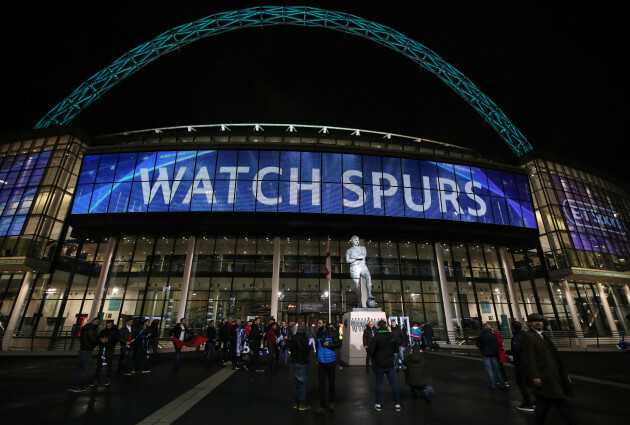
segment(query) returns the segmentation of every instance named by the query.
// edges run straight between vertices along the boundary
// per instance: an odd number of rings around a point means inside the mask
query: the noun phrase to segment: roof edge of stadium
[[[419,143],[426,142],[447,147],[471,151],[476,151],[473,149],[430,139],[378,131],[344,127],[314,125],[265,123],[226,123],[224,124],[186,125],[180,126],[162,127],[114,133],[98,136],[95,138],[106,138],[120,136],[128,136],[137,134],[150,133],[159,134],[168,131],[179,131],[184,130],[189,132],[193,132],[202,129],[210,129],[214,128],[223,131],[230,131],[231,127],[243,128],[244,127],[251,127],[251,130],[257,132],[264,131],[265,127],[279,128],[291,133],[298,133],[299,129],[317,130],[318,133],[328,134],[330,130],[348,132],[348,136],[358,136],[367,135],[378,136],[386,139],[397,138]]]

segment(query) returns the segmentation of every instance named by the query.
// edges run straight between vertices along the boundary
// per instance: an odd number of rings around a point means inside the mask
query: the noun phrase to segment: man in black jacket
[[[111,382],[113,365],[114,350],[119,341],[120,337],[118,328],[114,326],[114,320],[107,320],[105,329],[102,330],[99,335],[99,349],[97,358],[97,362],[95,374],[95,382],[90,386],[94,387],[98,386],[101,372],[102,366],[107,366],[107,372],[105,386],[109,386]]]
[[[173,337],[181,341],[185,341],[185,335],[187,334],[194,335],[194,333],[186,327],[187,320],[186,318],[182,318],[179,323],[176,324],[173,331]],[[180,369],[181,359],[181,348],[178,348],[174,341],[175,354],[173,364],[173,370],[177,371]]]
[[[431,351],[433,351],[433,344],[434,332],[429,322],[427,322],[421,327],[422,329],[422,337],[424,340],[426,348],[426,350]]]
[[[217,331],[214,325],[214,320],[211,320],[208,325],[206,329],[205,336],[208,340],[205,345],[205,358],[206,364],[210,364],[212,361],[214,355],[216,343],[217,335]]]
[[[364,331],[363,336],[363,344],[366,351],[366,373],[369,373],[369,367],[370,361],[372,356],[367,350],[370,343],[376,332],[373,321],[369,321],[369,322]]]
[[[288,344],[291,354],[291,383],[293,402],[293,408],[302,411],[310,409],[310,405],[306,404],[306,398],[308,386],[308,364],[311,346],[306,335],[306,324],[300,323],[297,328],[297,333],[291,336]]]
[[[505,382],[500,370],[498,360],[498,339],[493,333],[492,328],[489,324],[485,324],[483,330],[476,343],[481,352],[483,362],[488,380],[489,388],[493,389]]]
[[[258,361],[260,349],[261,344],[263,336],[263,330],[261,324],[261,319],[257,316],[250,328],[249,340],[250,352],[250,366],[257,372],[263,372],[264,369],[259,368]]]
[[[378,411],[382,409],[381,400],[382,402],[382,390],[383,376],[386,375],[391,386],[395,401],[394,407],[396,411],[401,411],[399,389],[397,383],[395,371],[395,353],[397,353],[399,345],[387,328],[387,322],[381,319],[378,323],[378,330],[368,347],[368,351],[373,357],[373,369],[375,373],[375,402],[374,409]]]
[[[395,356],[395,366],[397,370],[403,369],[405,366],[403,365],[404,355],[403,341],[404,337],[403,336],[402,329],[400,328],[395,320],[391,320],[391,334],[395,341],[398,345],[398,350]]]
[[[524,360],[522,357],[523,343],[522,341],[523,337],[522,324],[514,320],[511,324],[511,330],[513,335],[511,343],[511,349],[506,352],[506,354],[513,356],[513,363],[515,370],[517,384],[523,397],[523,403],[516,409],[528,411],[534,411],[533,405],[528,387],[528,377],[526,365]]]
[[[100,319],[95,317],[92,321],[81,328],[79,340],[80,344],[79,357],[79,363],[77,368],[69,391],[76,392],[81,392],[85,391],[82,385],[83,377],[89,366],[89,364],[92,358],[92,353],[98,342],[98,334],[97,332]]]
[[[125,322],[125,323],[119,332],[120,338],[120,354],[117,374],[123,373],[130,375],[132,372],[132,366],[134,361],[133,354],[133,350],[131,344],[134,336],[134,321],[133,317],[128,317]]]

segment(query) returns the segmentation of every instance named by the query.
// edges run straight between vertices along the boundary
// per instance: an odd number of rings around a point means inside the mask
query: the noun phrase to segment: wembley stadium
[[[465,76],[426,47],[382,25],[315,8],[270,7],[213,15],[187,26],[178,27],[136,48],[86,81],[48,113],[32,131],[1,137],[0,146],[0,315],[3,349],[66,349],[86,320],[96,316],[120,323],[128,316],[158,319],[164,336],[184,316],[192,327],[201,331],[212,320],[260,317],[309,322],[329,315],[338,321],[359,302],[343,255],[357,234],[365,247],[376,303],[388,316],[433,323],[437,341],[466,344],[478,335],[483,323],[491,322],[508,335],[510,322],[539,311],[549,319],[548,329],[563,345],[578,346],[618,340],[630,327],[630,241],[628,237],[630,202],[627,188],[600,172],[535,150],[498,107]],[[481,151],[416,135],[396,134],[385,130],[292,123],[228,123],[161,127],[99,135],[68,126],[75,116],[118,82],[156,58],[198,38],[246,26],[325,25],[330,29],[353,33],[399,52],[431,72],[472,106],[514,153],[513,161],[500,161]],[[326,268],[326,255],[330,254],[330,280]]]

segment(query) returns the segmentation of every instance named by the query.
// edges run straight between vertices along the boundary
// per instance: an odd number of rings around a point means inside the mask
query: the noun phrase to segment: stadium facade
[[[507,334],[510,320],[521,320],[531,312],[543,312],[549,319],[549,329],[573,345],[589,344],[589,338],[616,337],[627,332],[630,295],[629,195],[625,187],[583,167],[531,153],[512,164],[494,161],[473,150],[415,137],[353,129],[293,125],[237,124],[157,129],[96,137],[63,126],[5,138],[0,146],[0,321],[4,330],[3,349],[58,348],[69,342],[86,319],[96,316],[121,322],[125,316],[159,318],[164,336],[184,315],[199,330],[211,320],[258,316],[294,321],[327,317],[329,300],[334,320],[358,304],[344,255],[352,235],[359,235],[367,249],[375,299],[388,316],[406,316],[415,322],[431,321],[441,341],[464,342],[478,334],[481,322],[493,322]],[[331,259],[330,289],[324,262],[329,251]]]

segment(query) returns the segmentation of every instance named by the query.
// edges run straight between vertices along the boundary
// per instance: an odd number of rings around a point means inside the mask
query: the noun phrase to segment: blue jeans
[[[304,364],[291,363],[291,383],[293,402],[298,403],[305,404],[308,386],[308,366]]]
[[[495,388],[497,383],[503,385],[504,379],[500,370],[499,366],[498,357],[490,357],[482,356],[482,358],[488,380],[489,388]]]
[[[396,353],[395,356],[395,367],[400,368],[406,369],[406,368],[402,363],[404,359],[404,350],[403,346],[399,346],[397,355]]]
[[[395,367],[385,368],[381,368],[377,366],[374,366],[375,378],[375,401],[377,404],[381,404],[382,398],[383,376],[386,375],[390,384],[394,396],[395,404],[400,404],[400,397],[399,390],[396,378]]]
[[[173,363],[173,369],[179,369],[181,365],[181,349],[178,349],[174,342],[173,343],[175,349],[175,353]]]
[[[89,364],[92,359],[92,351],[79,351],[78,358],[79,356],[79,363],[74,375],[72,383],[72,387],[76,387],[80,388],[82,385],[83,377],[89,367]]]
[[[205,345],[205,359],[206,363],[211,363],[214,355],[215,350],[215,346],[214,342],[210,341],[207,341]]]
[[[280,348],[279,351],[278,358],[278,362],[281,364],[288,365],[288,343],[284,345],[286,346]]]

